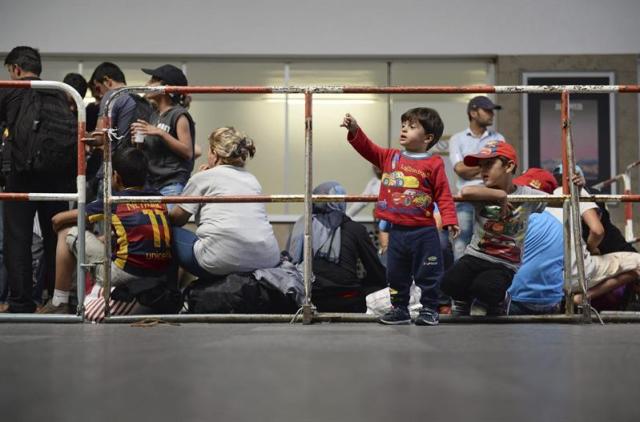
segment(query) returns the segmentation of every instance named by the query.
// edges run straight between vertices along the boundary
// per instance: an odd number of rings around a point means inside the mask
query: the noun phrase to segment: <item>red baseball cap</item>
[[[464,164],[471,167],[478,166],[479,160],[501,156],[510,160],[517,164],[517,154],[514,148],[505,141],[490,141],[476,154],[471,154],[464,157]]]
[[[541,191],[551,194],[558,186],[554,177],[549,171],[539,168],[530,168],[521,175],[513,179],[513,184],[524,186],[528,186]]]

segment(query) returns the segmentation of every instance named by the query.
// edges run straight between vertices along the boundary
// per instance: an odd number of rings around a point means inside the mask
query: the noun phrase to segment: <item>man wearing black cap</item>
[[[451,163],[457,176],[456,186],[459,191],[465,186],[482,184],[479,167],[470,167],[465,165],[463,161],[465,156],[478,153],[489,141],[504,141],[504,137],[499,133],[488,128],[493,124],[494,110],[498,110],[502,107],[494,103],[487,96],[476,96],[469,101],[467,108],[469,123],[468,128],[452,136],[449,142],[449,150]],[[464,253],[466,247],[470,242],[473,231],[474,211],[473,204],[460,202],[456,206],[460,230],[460,234],[454,241],[454,260],[459,259]]]

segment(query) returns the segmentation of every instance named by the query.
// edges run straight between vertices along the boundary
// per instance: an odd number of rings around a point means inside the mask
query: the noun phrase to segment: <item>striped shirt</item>
[[[163,276],[169,266],[171,259],[171,232],[166,205],[158,203],[140,203],[138,204],[113,204],[111,224],[112,236],[112,261],[117,267],[130,274],[145,277]],[[104,206],[101,198],[87,205],[87,217],[90,222],[100,221],[104,219]],[[158,195],[157,193],[130,189],[114,193],[114,196],[122,195],[131,196],[147,196]]]

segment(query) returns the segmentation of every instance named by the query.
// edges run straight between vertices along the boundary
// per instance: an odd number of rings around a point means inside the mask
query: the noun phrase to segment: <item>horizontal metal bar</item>
[[[304,195],[225,195],[223,196],[121,196],[112,196],[112,203],[149,203],[153,202],[166,203],[267,203],[290,202],[304,202]],[[369,195],[314,195],[312,199],[316,202],[375,202],[378,196]]]
[[[40,314],[34,314],[4,313],[0,315],[0,323],[75,323],[79,323],[83,322],[83,318],[79,316],[73,315]]]
[[[273,323],[302,322],[302,315],[276,314],[272,315],[261,314],[179,314],[177,315],[145,315],[113,316],[105,319],[103,323],[116,324],[127,324],[143,322],[194,323]],[[444,315],[440,316],[440,322],[446,324],[506,324],[539,323],[574,324],[583,322],[583,316],[579,314],[571,315],[555,314],[547,315],[517,315],[490,317],[456,316]],[[352,313],[315,313],[312,322],[376,323],[378,318],[376,315]],[[640,312],[602,312],[600,315],[603,321],[612,323],[635,322],[640,323]],[[593,314],[592,321],[597,322],[597,317]]]
[[[4,192],[0,194],[0,201],[77,201],[80,196],[76,193],[65,194],[59,193],[16,193]]]
[[[187,93],[202,94],[206,93],[217,94],[289,94],[304,93],[306,88],[300,87],[282,87],[260,86],[155,86],[153,87],[139,86],[127,87],[127,91],[132,92],[151,92],[174,93]]]
[[[532,93],[543,94],[557,94],[566,91],[570,93],[640,93],[640,85],[634,85],[525,85],[503,86],[479,85],[470,85],[468,86],[395,86],[387,87],[365,86],[291,86],[287,87],[267,86],[158,86],[150,87],[138,86],[125,88],[129,92],[197,93],[226,94],[300,94],[307,92],[314,94],[427,94],[486,93],[521,94]]]
[[[277,203],[286,202],[291,203],[304,202],[304,195],[225,195],[221,196],[112,196],[112,203]],[[375,202],[378,197],[374,195],[313,195],[313,202]],[[557,204],[569,199],[569,195],[555,195],[551,196],[533,195],[509,195],[508,199],[512,202],[543,202]],[[579,197],[580,202],[592,202],[597,201],[612,202],[616,201],[625,202],[640,202],[640,195],[589,195]],[[454,202],[479,202],[466,200],[454,196]]]
[[[611,185],[615,183],[619,180],[624,178],[624,172],[613,177],[600,182],[591,186],[593,188],[598,190]]]
[[[297,203],[304,202],[304,195],[224,195],[222,196],[112,196],[112,203],[283,203]],[[315,202],[377,202],[377,196],[371,195],[313,195],[312,200]],[[513,195],[508,198],[514,202],[539,202],[560,203],[564,200],[563,196],[518,195]],[[460,202],[466,202],[455,196],[453,201]]]
[[[206,314],[176,314],[172,315],[139,315],[117,316],[111,316],[103,320],[103,323],[113,324],[122,323],[127,324],[148,321],[162,321],[172,323],[250,323],[265,323],[269,322],[276,323],[290,322],[296,315],[280,314]],[[302,315],[296,317],[298,322],[302,322]]]

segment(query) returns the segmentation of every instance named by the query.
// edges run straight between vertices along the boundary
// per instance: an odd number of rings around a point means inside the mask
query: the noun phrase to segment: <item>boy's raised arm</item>
[[[379,146],[369,139],[361,129],[353,116],[347,113],[344,118],[343,123],[339,126],[347,128],[348,132],[347,139],[356,151],[364,158],[381,169],[383,166],[384,158],[388,150]]]

